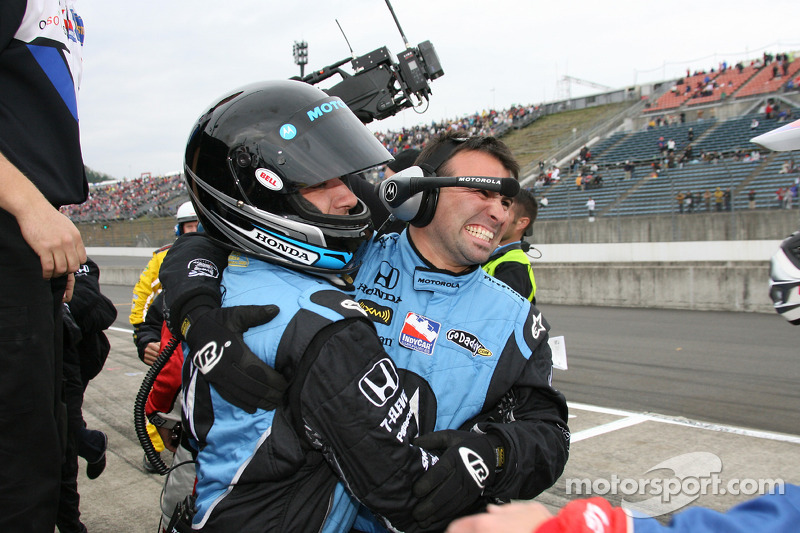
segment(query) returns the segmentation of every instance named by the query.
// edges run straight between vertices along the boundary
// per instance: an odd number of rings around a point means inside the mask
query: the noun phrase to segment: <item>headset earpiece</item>
[[[421,193],[422,196],[417,214],[414,218],[409,221],[410,224],[417,227],[423,227],[430,224],[435,214],[438,200],[439,191],[438,187]]]
[[[412,224],[421,226],[429,223],[435,212],[436,202],[438,198],[438,190],[423,190],[419,192],[413,192],[411,179],[426,176],[419,166],[412,166],[397,173],[380,183],[378,187],[378,195],[390,213],[398,219]],[[428,220],[422,225],[421,220]]]

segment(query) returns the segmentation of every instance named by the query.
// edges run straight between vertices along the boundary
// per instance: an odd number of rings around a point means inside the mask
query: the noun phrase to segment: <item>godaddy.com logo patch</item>
[[[567,478],[566,483],[566,491],[568,495],[591,496],[623,495],[621,507],[630,515],[655,517],[681,509],[704,495],[741,495],[750,496],[771,493],[785,494],[785,482],[781,479],[723,479],[720,475],[722,468],[722,462],[719,456],[706,452],[692,452],[670,458],[650,468],[644,475],[650,474],[654,477],[622,478],[612,474],[610,479]]]

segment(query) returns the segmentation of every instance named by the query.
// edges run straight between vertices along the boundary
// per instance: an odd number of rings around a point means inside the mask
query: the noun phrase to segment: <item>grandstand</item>
[[[407,148],[421,148],[431,137],[449,129],[503,137],[515,152],[523,165],[521,183],[549,201],[539,212],[539,221],[555,221],[586,216],[586,202],[590,196],[596,201],[596,217],[641,217],[680,214],[676,195],[692,193],[695,203],[684,211],[716,213],[716,204],[709,210],[703,199],[704,192],[727,191],[730,199],[723,206],[723,211],[749,210],[749,195],[755,194],[755,210],[776,209],[775,192],[780,188],[796,190],[800,175],[793,153],[772,154],[749,142],[751,138],[799,117],[800,107],[800,61],[791,53],[703,71],[683,78],[540,105],[513,106],[509,109],[483,111],[452,121],[375,134],[392,154]],[[171,216],[177,205],[189,198],[180,174],[91,186],[89,200],[80,206],[67,206],[61,210],[77,223],[90,224]],[[576,186],[575,177],[590,174],[603,177],[600,185],[590,188]],[[561,180],[552,183],[546,178],[557,165]],[[581,149],[591,154],[588,160],[581,160]],[[787,160],[794,171],[784,172]],[[375,172],[372,179],[379,180],[383,173]],[[626,164],[633,167],[631,174],[625,171]]]

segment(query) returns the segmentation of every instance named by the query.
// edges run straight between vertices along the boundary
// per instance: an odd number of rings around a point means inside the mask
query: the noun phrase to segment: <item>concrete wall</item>
[[[681,241],[780,240],[800,228],[800,210],[757,209],[717,213],[700,213],[650,216],[644,217],[615,217],[613,211],[596,217],[594,222],[589,222],[585,214],[585,209],[581,208],[579,214],[570,219],[550,220],[537,220],[533,227],[534,234],[531,242],[540,244],[559,243],[589,243],[644,242],[651,243]]]
[[[624,263],[535,263],[534,269],[537,285],[537,303],[600,306],[659,308],[697,310],[760,312],[774,313],[768,294],[769,260],[741,262]]]

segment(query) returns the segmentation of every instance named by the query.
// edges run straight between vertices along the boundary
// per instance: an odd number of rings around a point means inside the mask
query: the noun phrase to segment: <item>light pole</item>
[[[304,75],[304,67],[308,62],[308,45],[306,41],[295,41],[293,47],[294,63],[300,66],[300,77],[302,78]]]

